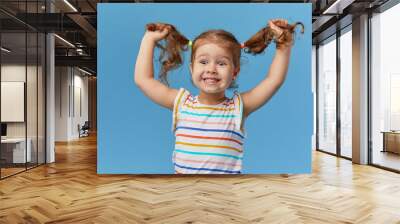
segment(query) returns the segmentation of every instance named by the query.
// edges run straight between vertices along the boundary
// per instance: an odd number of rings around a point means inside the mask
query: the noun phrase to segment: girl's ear
[[[234,71],[233,75],[233,79],[234,81],[237,77],[240,71],[240,68],[236,68]]]

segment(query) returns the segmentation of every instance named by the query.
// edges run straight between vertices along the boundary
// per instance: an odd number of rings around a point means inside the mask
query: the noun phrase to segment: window
[[[340,140],[341,145],[340,148],[340,154],[345,157],[352,158],[352,34],[351,25],[342,31],[340,38],[340,123],[341,121],[340,130]]]
[[[371,19],[372,46],[371,65],[372,70],[371,75],[371,115],[372,159],[372,164],[389,168],[391,169],[400,170],[400,132],[394,132],[399,131],[400,127],[400,64],[398,60],[398,52],[400,52],[400,45],[397,43],[400,38],[400,34],[397,30],[393,28],[400,19],[400,3],[382,13],[373,15]]]
[[[318,149],[332,153],[336,153],[336,39],[335,41],[336,36],[334,35],[327,40],[326,42],[319,45],[318,52],[318,103],[317,101],[319,110],[318,115]]]

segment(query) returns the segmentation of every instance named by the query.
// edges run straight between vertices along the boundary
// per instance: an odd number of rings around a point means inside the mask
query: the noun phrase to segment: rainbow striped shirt
[[[227,99],[221,103],[216,105],[209,105],[201,104],[198,100],[198,96],[193,96],[186,89],[182,88],[179,91],[174,103],[173,114],[173,129],[176,138],[174,151],[172,159],[176,173],[189,174],[240,174],[242,167],[243,149],[244,133],[242,129],[242,117],[243,109],[242,100],[239,94],[235,92],[233,98]]]

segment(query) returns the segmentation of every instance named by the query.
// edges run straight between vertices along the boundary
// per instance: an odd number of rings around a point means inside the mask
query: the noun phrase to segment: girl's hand
[[[155,24],[149,24],[147,25],[147,29],[144,35],[143,39],[151,41],[155,43],[165,38],[169,33],[171,29],[170,25],[159,23]]]
[[[296,27],[294,26],[289,25],[287,20],[281,19],[273,19],[275,20],[270,20],[268,24],[272,31],[276,44],[277,49],[281,49],[286,48],[291,46],[293,42],[293,32],[292,28]]]
[[[268,22],[268,24],[272,30],[275,36],[275,38],[279,38],[283,33],[283,30],[288,28],[288,21],[283,19],[273,19]]]

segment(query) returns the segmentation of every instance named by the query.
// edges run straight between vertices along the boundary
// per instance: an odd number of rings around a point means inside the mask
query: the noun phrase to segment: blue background
[[[205,30],[221,28],[233,33],[240,42],[245,41],[267,24],[268,19],[283,18],[292,23],[300,20],[305,26],[304,36],[297,32],[293,49],[286,81],[269,102],[251,115],[245,122],[245,128],[247,135],[244,146],[243,173],[261,174],[282,173],[311,173],[311,140],[313,124],[313,111],[311,85],[311,4],[219,3],[199,4],[172,4],[146,3],[144,4],[98,4],[98,164],[97,169],[99,174],[164,174],[173,173],[172,154],[174,146],[174,136],[171,130],[172,120],[172,112],[154,103],[140,91],[133,81],[134,67],[146,24],[152,22],[163,22],[172,24],[189,39],[193,39]],[[246,91],[256,86],[266,75],[275,53],[275,45],[270,45],[264,54],[256,56],[242,53],[241,71],[238,78],[239,92]],[[190,50],[184,56],[185,64],[170,74],[170,83],[173,88],[185,87],[195,94],[199,93],[190,82],[189,64]],[[155,52],[155,77],[159,72],[158,51]],[[230,90],[226,95],[233,96]]]

